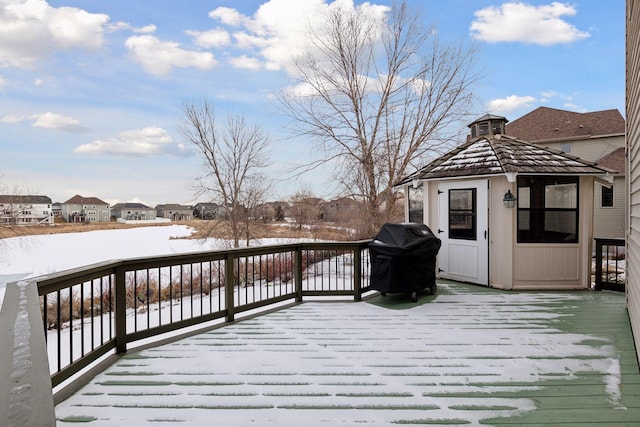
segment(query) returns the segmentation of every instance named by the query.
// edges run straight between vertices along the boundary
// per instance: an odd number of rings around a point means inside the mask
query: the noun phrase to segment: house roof
[[[579,159],[562,152],[522,141],[506,135],[498,135],[488,138],[484,137],[476,140],[466,142],[448,153],[433,161],[420,170],[400,181],[398,185],[410,183],[415,179],[426,180],[440,178],[492,175],[499,175],[508,173],[527,174],[552,174],[591,175],[611,173],[613,171],[605,167]]]
[[[624,147],[620,147],[596,161],[597,164],[605,167],[615,171],[620,175],[624,175],[626,170],[626,160],[625,149]]]
[[[125,209],[154,209],[150,207],[141,203],[128,202],[126,203],[119,203],[113,206],[112,205],[112,210]]]
[[[105,202],[98,198],[94,197],[84,197],[80,195],[76,195],[69,199],[65,202],[62,204],[73,204],[88,205],[86,204],[95,205],[107,205],[109,204]]]
[[[185,205],[175,204],[160,204],[156,205],[155,209],[174,210],[191,210],[191,207]]]
[[[545,107],[540,107],[506,125],[505,131],[507,135],[513,136],[519,139],[534,142],[563,139],[621,134],[625,134],[625,120],[617,109],[613,109],[586,113],[580,113]]]
[[[51,199],[47,196],[39,195],[0,195],[0,203],[10,203],[21,204],[25,203],[38,204],[50,204],[52,203]]]

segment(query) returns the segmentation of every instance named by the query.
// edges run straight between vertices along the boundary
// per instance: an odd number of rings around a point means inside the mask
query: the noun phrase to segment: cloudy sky
[[[241,114],[270,133],[271,177],[275,179],[273,199],[285,198],[303,187],[320,196],[329,197],[334,190],[327,170],[292,179],[290,170],[313,157],[313,146],[307,141],[292,138],[285,130],[286,120],[273,97],[293,82],[288,72],[292,52],[305,50],[304,29],[330,5],[333,0],[180,0],[0,0],[0,189],[23,194],[42,194],[63,202],[76,194],[98,197],[110,203],[136,201],[153,206],[160,203],[189,203],[194,201],[193,183],[202,163],[180,133],[183,103],[210,101],[219,115]],[[444,43],[472,42],[479,48],[477,69],[484,77],[476,87],[478,116],[487,113],[501,114],[512,120],[540,106],[583,112],[617,108],[624,116],[624,0],[592,1],[412,0],[409,5],[419,8],[427,26],[433,26]],[[391,1],[373,0],[364,5],[382,13]],[[362,1],[340,0],[355,7],[362,7]]]

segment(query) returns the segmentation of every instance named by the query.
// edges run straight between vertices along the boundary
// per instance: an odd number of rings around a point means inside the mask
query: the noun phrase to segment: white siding
[[[640,47],[640,4],[635,0],[627,0],[626,59],[626,92],[627,136],[627,171],[629,178],[629,225],[627,239],[627,284],[626,288],[629,313],[635,341],[636,351],[640,351]]]

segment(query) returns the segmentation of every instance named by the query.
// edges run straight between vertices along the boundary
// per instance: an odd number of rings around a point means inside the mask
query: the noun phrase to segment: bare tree
[[[211,196],[212,200],[224,206],[226,210],[229,226],[235,247],[239,247],[240,240],[244,238],[248,243],[250,239],[249,226],[252,208],[263,202],[270,185],[262,171],[267,164],[268,135],[257,126],[249,125],[243,116],[229,116],[223,127],[217,127],[214,109],[207,101],[201,105],[185,104],[183,110],[187,121],[182,127],[183,136],[194,145],[204,164],[202,174],[198,179],[198,191],[201,195],[206,194]]]
[[[291,207],[291,213],[298,226],[298,230],[302,230],[303,226],[308,226],[312,232],[313,230],[313,224],[319,219],[321,199],[317,198],[309,188],[302,188],[290,197]]]
[[[472,69],[476,50],[463,45],[446,47],[439,43],[436,30],[422,28],[420,15],[413,12],[404,3],[393,6],[384,18],[375,18],[370,12],[371,8],[360,7],[353,10],[340,6],[330,9],[326,18],[326,25],[310,34],[312,45],[311,53],[294,59],[298,80],[297,89],[283,92],[281,100],[289,116],[294,119],[296,134],[311,137],[320,144],[324,154],[321,163],[334,163],[337,178],[349,195],[365,202],[365,234],[371,234],[393,216],[397,197],[393,190],[394,184],[422,161],[451,142],[451,128],[459,133],[459,121],[466,117],[472,98],[471,86],[479,79]]]

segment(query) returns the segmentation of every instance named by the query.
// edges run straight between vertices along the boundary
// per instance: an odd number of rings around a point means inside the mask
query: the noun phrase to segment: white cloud
[[[0,76],[0,90],[2,90],[8,83],[8,82],[4,77]]]
[[[124,155],[151,156],[155,155],[170,154],[178,155],[187,153],[184,145],[175,143],[172,137],[163,129],[157,126],[150,126],[142,129],[120,132],[117,136],[95,141],[76,147],[75,152],[85,154],[101,154]]]
[[[550,90],[547,90],[542,92],[540,101],[545,103],[550,101],[555,98],[558,98],[567,102],[571,101],[573,100],[573,96]]]
[[[151,24],[141,27],[133,27],[131,24],[121,21],[116,23],[108,25],[108,30],[112,32],[120,31],[125,30],[131,31],[135,33],[144,34],[154,33],[157,29],[156,25]]]
[[[90,13],[76,7],[51,7],[45,0],[32,0],[28,1],[12,0],[0,1],[0,67],[31,68],[39,61],[47,57],[57,50],[66,50],[78,48],[97,49],[102,46],[104,27],[109,19],[108,15]]]
[[[219,28],[214,29],[202,32],[196,31],[186,31],[187,34],[191,36],[195,39],[196,44],[202,47],[207,48],[217,47],[218,48],[226,46],[230,44],[231,38],[228,32]]]
[[[44,84],[45,83],[44,79],[39,78],[35,78],[33,84],[36,86],[40,86]]]
[[[569,109],[569,110],[581,113],[585,113],[589,110],[584,107],[571,103],[567,103],[563,104],[563,107]]]
[[[32,127],[63,131],[72,132],[83,132],[87,130],[85,127],[80,126],[79,120],[74,118],[51,112],[45,112],[47,113],[33,115],[28,118],[32,120]]]
[[[531,96],[523,96],[511,95],[504,98],[491,100],[488,104],[488,110],[495,113],[504,113],[513,111],[521,108],[528,107],[537,99]]]
[[[14,124],[19,123],[25,120],[25,118],[20,116],[12,115],[7,115],[0,118],[0,122],[3,123],[10,124]]]
[[[209,13],[209,18],[216,19],[226,25],[235,26],[239,26],[247,18],[241,14],[235,9],[227,7],[219,7]]]
[[[234,67],[242,69],[257,70],[261,69],[262,65],[260,61],[256,58],[252,58],[245,55],[238,57],[230,58],[228,62],[234,66]]]
[[[554,44],[569,43],[589,37],[589,33],[578,30],[575,26],[571,25],[561,18],[565,16],[574,16],[577,12],[574,7],[566,3],[554,2],[548,5],[536,6],[520,2],[507,2],[498,7],[491,6],[475,12],[475,19],[472,23],[470,28],[472,36],[479,40],[495,43],[500,42],[523,42],[548,46]]]
[[[358,7],[374,19],[381,17],[389,10],[389,6],[373,5],[368,2],[355,7],[353,0],[339,0],[329,3],[325,0],[300,0],[293,2],[289,0],[270,0],[261,5],[254,15],[250,16],[243,15],[235,9],[224,7],[218,8],[210,12],[209,16],[225,25],[240,28],[233,35],[235,47],[247,51],[244,56],[255,59],[264,64],[264,68],[271,70],[284,69],[293,73],[295,68],[291,67],[292,54],[301,54],[312,50],[308,39],[305,35],[312,29],[320,32],[324,17],[330,8],[341,7],[347,10],[354,10]],[[234,61],[234,65],[243,67],[248,64],[244,61]]]
[[[202,70],[206,70],[215,66],[217,62],[212,54],[208,52],[195,51],[182,49],[178,43],[163,41],[151,35],[144,35],[142,36],[132,36],[125,42],[125,46],[130,50],[134,57],[135,61],[141,64],[148,73],[156,75],[165,75],[171,72],[173,67],[179,67],[183,68],[194,67]]]

